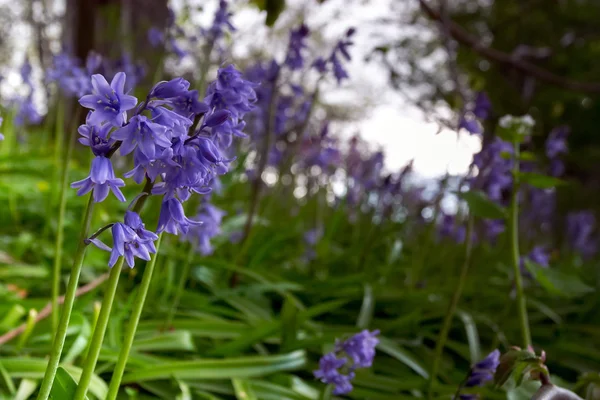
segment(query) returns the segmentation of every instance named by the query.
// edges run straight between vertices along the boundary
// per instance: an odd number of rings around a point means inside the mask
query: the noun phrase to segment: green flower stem
[[[527,312],[526,299],[524,291],[520,266],[519,238],[518,227],[518,221],[519,205],[518,201],[519,185],[518,175],[519,173],[519,143],[514,143],[514,164],[513,169],[514,183],[509,212],[509,216],[511,251],[511,257],[514,270],[517,302],[518,311],[523,345],[526,349],[532,344]]]
[[[58,300],[60,289],[60,274],[62,262],[64,235],[64,224],[65,216],[69,174],[69,162],[72,156],[75,142],[74,136],[76,129],[70,129],[70,133],[67,137],[67,147],[65,156],[63,158],[61,174],[59,182],[59,204],[57,228],[55,244],[55,254],[52,272],[52,292],[51,296],[52,310],[52,324],[53,332],[56,332],[59,319],[59,307]],[[74,120],[76,123],[79,119],[79,107]],[[62,123],[62,117],[57,119]],[[62,108],[59,105],[59,110]]]
[[[452,323],[464,286],[471,261],[472,247],[472,235],[474,220],[472,216],[468,217],[467,229],[465,241],[465,257],[464,262],[461,268],[459,279],[450,303],[444,320],[442,329],[437,340],[436,345],[433,363],[428,383],[427,395],[427,399],[432,399],[437,376],[439,369],[444,349]]]
[[[167,329],[171,326],[174,315],[177,309],[189,275],[192,261],[195,250],[193,246],[190,246],[183,268],[178,284],[173,302],[169,310],[165,323],[165,329]]]
[[[109,282],[103,300],[100,312],[88,351],[82,374],[73,400],[84,400],[99,356],[109,319],[122,267],[124,263],[124,257],[120,257],[116,265],[112,267],[109,277]],[[138,198],[132,209],[133,212],[139,213],[149,196],[143,196]],[[147,176],[142,192],[147,194],[151,193],[153,183]]]
[[[37,400],[47,400],[50,394],[55,375],[59,365],[61,353],[64,346],[68,326],[73,306],[80,275],[87,246],[84,241],[88,236],[93,213],[94,202],[92,193],[90,195],[83,220],[81,232],[78,242],[78,246],[66,291],[65,296],[62,313],[55,334],[49,360],[39,392]]]
[[[112,400],[116,399],[132,345],[145,302],[148,291],[152,278],[162,238],[161,232],[155,246],[157,251],[153,256],[151,260],[146,266],[136,299],[132,311],[117,362],[110,382],[108,394],[105,400]]]
[[[94,331],[85,363],[73,400],[84,400],[98,359],[108,323],[112,306],[117,288],[119,279],[124,262],[124,257],[120,257],[117,263],[112,268],[109,276],[108,285],[105,292],[99,317]]]

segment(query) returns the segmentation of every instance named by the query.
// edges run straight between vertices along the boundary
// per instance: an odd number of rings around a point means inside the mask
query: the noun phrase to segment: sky
[[[437,123],[428,121],[425,115],[390,86],[387,71],[376,61],[368,62],[364,60],[370,50],[382,39],[415,33],[410,31],[411,27],[396,27],[391,24],[381,24],[380,19],[403,18],[402,13],[410,12],[410,7],[398,6],[401,2],[390,0],[328,0],[319,5],[315,0],[287,0],[288,11],[281,15],[275,27],[289,25],[290,19],[303,14],[306,24],[313,30],[321,30],[324,42],[334,43],[351,26],[357,27],[352,55],[353,59],[348,68],[350,77],[339,89],[332,85],[322,92],[327,93],[326,100],[338,103],[360,102],[359,96],[364,96],[371,105],[360,118],[359,123],[341,128],[348,136],[357,133],[372,144],[374,148],[381,147],[386,155],[386,168],[395,172],[414,159],[414,172],[425,179],[443,176],[448,171],[452,174],[463,174],[467,172],[473,154],[479,151],[481,145],[479,139],[464,132],[457,134],[455,130],[441,129]],[[239,31],[235,36],[241,39],[251,37],[252,44],[242,42],[241,46],[259,45],[268,34],[261,25],[265,15],[254,8],[249,9],[245,7],[235,14],[234,23]],[[450,110],[439,110],[447,115]]]

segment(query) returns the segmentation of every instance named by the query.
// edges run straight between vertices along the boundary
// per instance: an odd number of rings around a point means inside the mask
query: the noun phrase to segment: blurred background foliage
[[[226,212],[219,234],[211,239],[213,251],[202,256],[176,237],[165,238],[120,395],[124,399],[325,399],[324,386],[312,377],[320,356],[333,347],[335,340],[368,328],[382,331],[373,368],[356,372],[355,389],[347,398],[381,400],[425,397],[439,335],[465,259],[465,245],[455,232],[465,226],[467,208],[454,192],[465,185],[465,177],[448,175],[433,182],[422,182],[409,166],[400,171],[387,171],[379,153],[363,140],[341,134],[373,105],[367,95],[341,105],[318,98],[306,124],[289,126],[289,133],[276,142],[285,162],[268,162],[258,181],[255,177],[263,138],[246,128],[250,138],[238,146],[238,159],[210,201]],[[543,244],[547,250],[550,267],[525,276],[529,313],[535,350],[545,350],[553,382],[577,391],[582,397],[596,398],[600,366],[600,267],[597,255],[581,254],[569,241],[565,216],[574,211],[597,210],[600,143],[596,134],[600,85],[600,67],[596,67],[600,5],[594,1],[412,1],[386,3],[390,16],[375,23],[390,30],[361,52],[390,76],[388,84],[442,128],[457,130],[458,115],[472,104],[475,92],[486,92],[494,109],[484,124],[483,142],[492,141],[500,116],[529,114],[536,120],[532,140],[523,146],[545,167],[545,144],[552,128],[563,125],[570,127],[563,185],[551,190],[557,204],[545,221],[527,219],[541,207],[524,194],[521,230],[522,255]],[[58,224],[59,171],[65,156],[64,143],[84,117],[75,100],[63,98],[42,76],[62,49],[83,61],[92,50],[122,66],[143,66],[146,72],[134,89],[140,99],[154,81],[182,75],[201,88],[223,61],[233,61],[244,71],[285,51],[289,30],[305,20],[306,9],[329,6],[333,0],[286,4],[283,0],[232,2],[232,11],[259,10],[272,35],[243,56],[228,54],[232,36],[225,37],[225,51],[208,51],[202,39],[188,42],[186,61],[148,42],[148,29],[169,27],[168,1],[120,0],[0,2],[0,63],[3,74],[13,68],[11,55],[21,47],[22,28],[31,33],[25,52],[35,70],[35,103],[42,115],[38,124],[15,124],[17,95],[12,86],[2,86],[0,177],[0,334],[7,334],[26,321],[30,309],[39,312],[47,305]],[[505,351],[520,340],[507,233],[485,241],[488,202],[475,223],[477,239],[466,284],[450,329],[438,374],[435,398],[451,398],[473,364],[497,347]],[[28,336],[0,342],[0,395],[7,399],[30,399],[41,380],[51,342],[50,319],[40,319]],[[145,266],[139,262],[122,281],[89,395],[98,399],[105,395],[135,293]],[[77,377],[91,336],[102,284],[77,298],[62,361],[68,374]],[[68,189],[61,285],[63,292],[76,246],[84,200]],[[179,1],[176,35],[198,34],[203,4]],[[518,387],[512,381],[501,389],[488,387],[473,392],[484,398],[529,399],[540,384],[532,381]],[[81,283],[97,282],[107,271],[106,254],[94,248],[87,253]],[[111,198],[98,206],[92,226],[102,226],[120,217],[127,207]],[[69,165],[69,182],[85,178],[91,156],[77,148]],[[319,29],[312,29],[313,55],[327,55],[333,46]],[[339,152],[339,161],[325,166],[310,159],[330,147]],[[151,199],[144,215],[147,226],[156,226],[160,204]],[[307,95],[314,94],[315,80],[303,74],[298,80]],[[262,192],[255,211],[250,210],[253,185],[257,180]],[[586,237],[596,246],[598,233],[592,216]],[[445,202],[455,206],[449,229],[445,224]],[[245,240],[239,242],[251,212],[255,221]],[[172,317],[174,299],[181,283],[185,288]],[[129,186],[123,191],[129,200],[139,191]],[[496,50],[494,58],[481,52],[481,47]],[[388,34],[400,25],[403,34]]]

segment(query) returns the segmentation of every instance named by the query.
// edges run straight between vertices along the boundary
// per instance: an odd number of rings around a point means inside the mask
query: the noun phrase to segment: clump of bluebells
[[[106,77],[114,77],[117,72],[124,72],[127,77],[125,91],[131,91],[145,75],[145,69],[142,64],[133,62],[130,56],[125,53],[119,58],[115,60],[110,60],[95,52],[90,52],[87,57],[83,66],[78,58],[70,55],[66,52],[63,52],[54,56],[52,66],[47,70],[46,75],[48,83],[56,83],[62,94],[68,97],[81,97],[92,92],[93,88],[90,76],[94,74],[100,74]]]
[[[468,377],[463,386],[467,388],[479,387],[492,380],[496,370],[500,362],[500,351],[496,349],[489,354],[482,360],[476,363],[471,369]],[[476,394],[462,394],[458,397],[462,400],[475,400],[479,398]]]
[[[18,110],[14,120],[15,126],[22,126],[26,124],[30,124],[34,125],[39,124],[42,120],[42,115],[37,110],[33,98],[35,91],[32,74],[32,67],[28,59],[25,60],[20,69],[20,74],[26,90],[28,93],[23,96],[17,97],[13,99],[14,107]]]
[[[375,348],[379,341],[377,337],[379,330],[372,331],[364,330],[343,341],[338,341],[335,345],[334,350],[324,355],[320,360],[318,369],[314,371],[315,377],[325,384],[330,384],[334,386],[333,394],[338,395],[346,394],[351,392],[353,387],[351,382],[355,375],[354,370],[361,368],[371,368],[375,355]]]
[[[113,243],[112,249],[94,238],[91,242],[102,249],[111,251],[109,265],[113,266],[119,256],[123,256],[130,267],[134,267],[134,258],[149,259],[151,253],[156,252],[154,241],[158,238],[156,234],[164,231],[176,235],[189,233],[191,228],[210,221],[212,231],[196,230],[201,249],[208,251],[206,240],[213,235],[220,221],[219,213],[214,209],[202,214],[200,220],[192,220],[185,215],[183,204],[194,194],[208,194],[215,179],[228,171],[228,165],[233,159],[224,156],[222,150],[226,135],[242,136],[243,115],[250,110],[255,99],[254,84],[244,80],[232,65],[218,70],[217,80],[209,86],[206,97],[201,101],[197,90],[189,90],[189,82],[181,78],[158,82],[141,102],[125,92],[126,73],[118,72],[110,83],[100,74],[92,75],[92,93],[80,98],[80,104],[90,109],[85,124],[79,127],[80,143],[90,148],[94,156],[88,177],[71,185],[81,195],[91,192],[95,202],[103,202],[111,192],[120,201],[126,200],[120,189],[125,185],[124,180],[116,176],[111,158],[118,150],[121,156],[131,156],[134,168],[123,175],[139,183],[146,182],[142,195],[154,195],[163,197],[156,233],[147,230],[138,214],[132,211],[126,213],[124,222],[112,225]]]

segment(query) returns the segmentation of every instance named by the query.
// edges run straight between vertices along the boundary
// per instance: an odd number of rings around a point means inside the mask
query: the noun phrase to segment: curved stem
[[[145,302],[148,291],[153,274],[162,238],[161,232],[155,246],[157,251],[153,256],[151,260],[146,266],[136,299],[132,311],[116,365],[110,382],[109,389],[106,400],[112,400],[116,399],[132,345]]]
[[[57,331],[59,319],[59,307],[58,300],[60,289],[60,273],[62,262],[64,235],[64,223],[66,211],[67,192],[69,175],[69,162],[72,156],[75,142],[75,134],[76,130],[71,128],[70,133],[67,137],[67,146],[66,153],[63,159],[59,191],[60,189],[57,229],[55,245],[55,254],[52,272],[52,291],[51,295],[52,309],[52,324],[53,332]],[[76,123],[79,119],[79,107],[74,120]]]
[[[468,217],[467,229],[465,241],[465,257],[464,262],[461,268],[459,279],[447,311],[436,345],[434,359],[428,383],[427,399],[432,399],[435,384],[444,349],[452,323],[462,292],[466,279],[471,260],[472,248],[472,235],[474,220],[472,216]]]
[[[519,238],[518,227],[518,220],[519,206],[518,202],[519,186],[518,174],[519,172],[519,143],[514,143],[514,158],[513,175],[514,179],[513,190],[510,206],[510,222],[511,261],[513,265],[515,280],[517,303],[522,339],[523,348],[528,348],[532,344],[529,326],[525,294],[524,291],[520,266]]]
[[[116,265],[112,268],[109,276],[108,285],[105,292],[99,317],[94,330],[92,339],[83,370],[73,400],[84,400],[95,368],[102,345],[109,319],[111,310],[118,284],[119,279],[124,261],[124,257],[120,257]]]
[[[48,363],[38,395],[38,400],[47,400],[50,394],[55,375],[59,365],[61,353],[64,346],[68,326],[77,288],[85,253],[87,247],[84,241],[88,235],[92,217],[94,204],[92,194],[90,194],[83,221],[77,249],[66,292],[63,310],[55,335]]]

